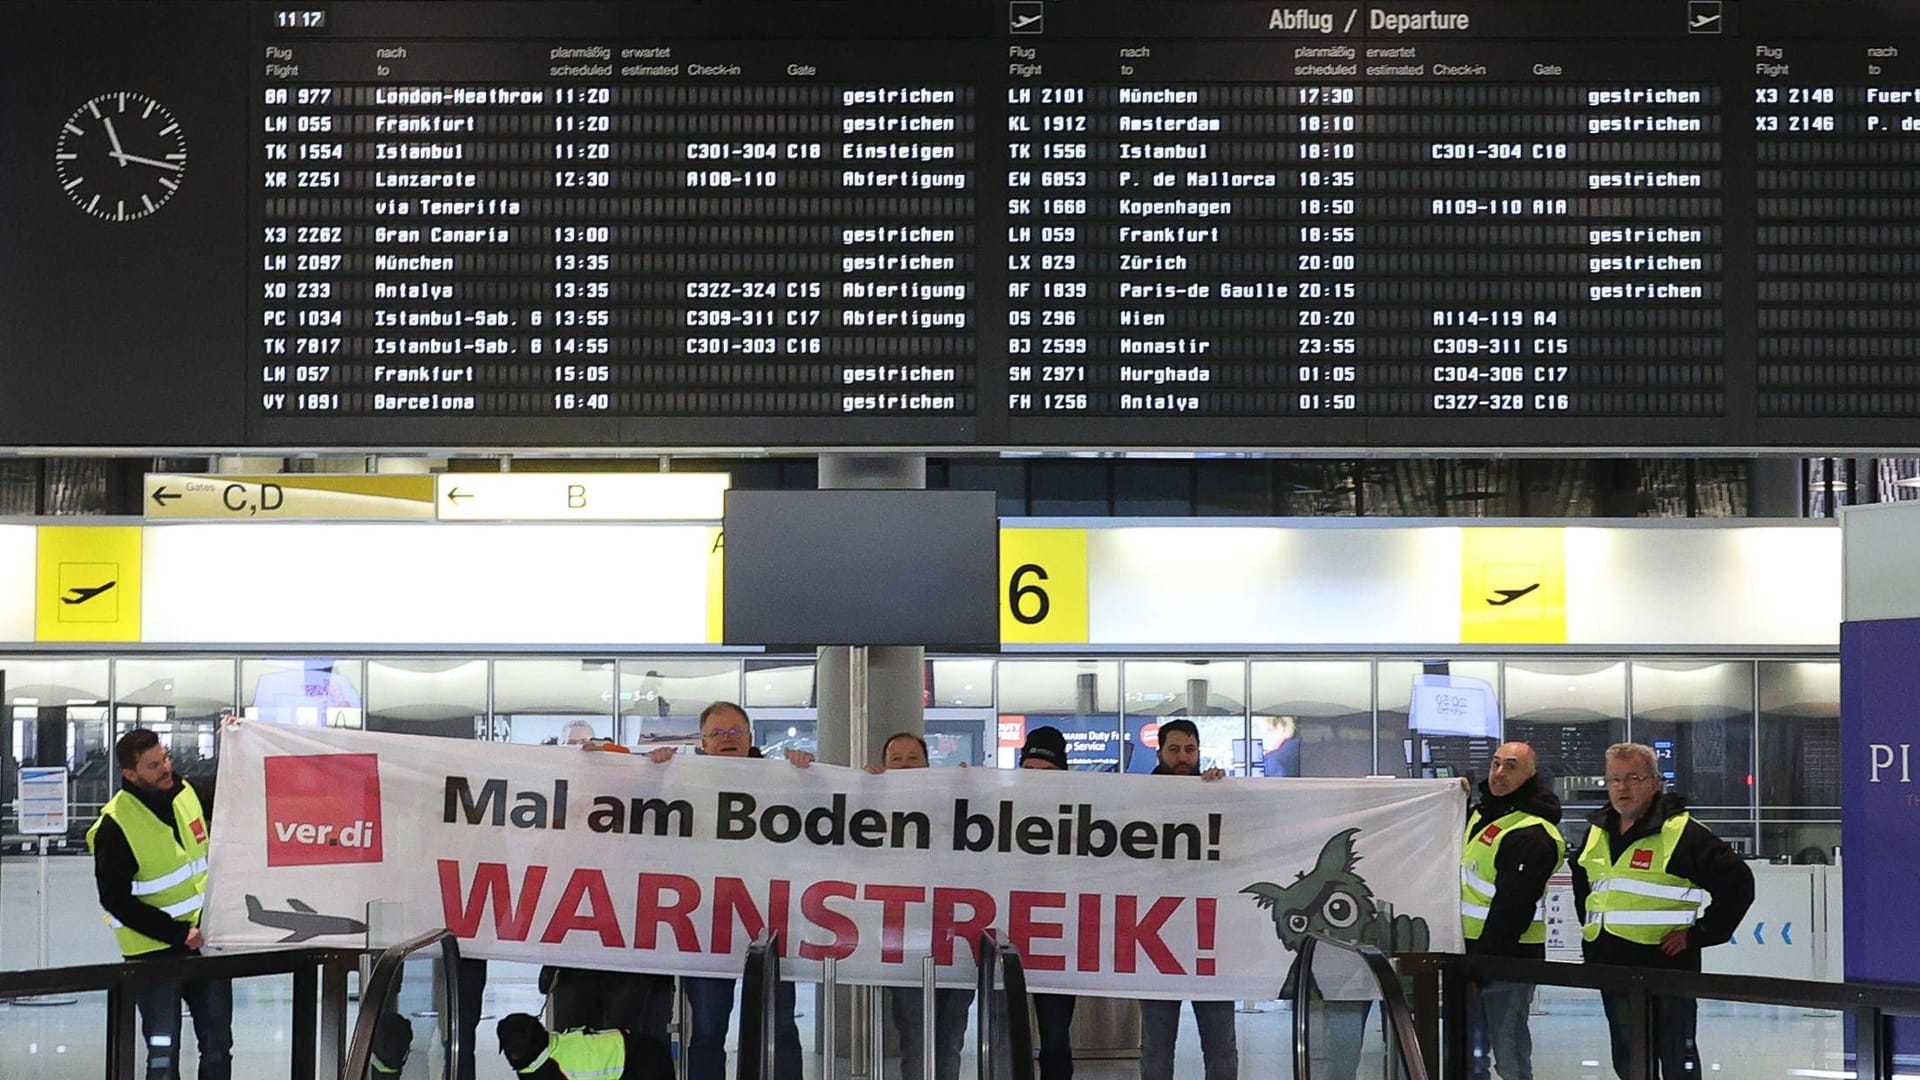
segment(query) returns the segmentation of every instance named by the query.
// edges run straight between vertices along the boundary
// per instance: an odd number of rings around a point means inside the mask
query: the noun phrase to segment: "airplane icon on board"
[[[81,587],[71,587],[65,591],[72,596],[61,596],[60,600],[63,604],[72,605],[82,604],[111,589],[117,585],[117,581],[109,581],[104,584],[96,587],[87,588]]]
[[[1498,600],[1490,599],[1486,601],[1489,606],[1505,606],[1536,590],[1540,587],[1540,583],[1536,582],[1523,588],[1515,589],[1497,589],[1491,590],[1502,598]]]
[[[317,936],[332,936],[365,933],[366,925],[363,921],[347,917],[321,914],[300,899],[288,898],[289,911],[268,910],[256,896],[249,894],[245,897],[249,921],[261,925],[291,931],[278,943],[298,943]]]

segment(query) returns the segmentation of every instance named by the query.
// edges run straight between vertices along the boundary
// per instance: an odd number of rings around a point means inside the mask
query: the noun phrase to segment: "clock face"
[[[144,94],[122,91],[99,95],[83,104],[66,120],[59,133],[55,156],[59,184],[73,202],[87,213],[107,221],[122,222],[140,219],[160,209],[183,184],[187,162],[185,135],[179,123],[165,107]]]

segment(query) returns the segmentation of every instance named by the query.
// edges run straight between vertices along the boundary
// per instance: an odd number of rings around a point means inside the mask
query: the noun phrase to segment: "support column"
[[[917,646],[876,646],[867,648],[868,722],[865,733],[851,731],[850,648],[836,645],[817,650],[818,757],[823,762],[861,766],[877,760],[886,737],[901,730],[924,735],[925,696],[924,649]],[[925,489],[926,465],[924,455],[822,454],[819,460],[819,489]],[[860,745],[852,744],[857,733]]]
[[[1802,463],[1798,458],[1755,458],[1748,467],[1748,517],[1799,518],[1804,516],[1804,494],[1801,487]]]
[[[819,648],[816,663],[818,757],[823,762],[861,766],[878,760],[886,737],[901,730],[924,736],[924,648],[916,646],[866,646],[857,650],[865,655],[864,665],[857,665],[854,647],[832,646]],[[880,1080],[884,1075],[884,1049],[875,1054],[875,1035],[886,1030],[877,1007],[881,994],[860,988],[837,989],[834,1042],[845,1049],[848,1080]],[[925,457],[917,455],[822,454],[819,459],[819,489],[925,489]],[[855,694],[865,688],[865,709],[856,709]],[[825,1062],[828,1076],[838,1075],[838,1062]],[[865,724],[853,724],[856,712],[864,715]],[[855,666],[864,666],[865,679],[860,679]]]

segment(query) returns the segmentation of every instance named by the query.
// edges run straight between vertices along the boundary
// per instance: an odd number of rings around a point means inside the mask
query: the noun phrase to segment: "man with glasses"
[[[737,979],[687,976],[681,982],[692,1011],[693,1034],[687,1045],[687,1080],[725,1080],[725,1043],[731,1022]],[[696,752],[700,755],[759,758],[763,754],[752,742],[751,721],[741,705],[720,700],[707,706],[700,715],[700,743]],[[802,1080],[802,1052],[795,1016],[796,998],[794,983],[783,980],[776,989],[775,1080]],[[798,749],[786,751],[786,760],[797,768],[808,768],[814,759],[811,753]],[[676,747],[659,747],[646,756],[655,763],[664,764],[676,757]]]
[[[1478,801],[1470,811],[1461,864],[1461,918],[1468,954],[1545,960],[1546,931],[1542,902],[1548,881],[1564,859],[1567,846],[1557,827],[1562,815],[1561,801],[1537,779],[1534,750],[1525,742],[1506,742],[1495,749],[1486,778],[1478,787]],[[1496,1061],[1501,1080],[1533,1080],[1528,1012],[1534,986],[1526,983],[1493,981],[1476,985],[1467,1010],[1471,1080],[1487,1080]]]
[[[1592,826],[1572,871],[1576,908],[1583,920],[1584,958],[1590,963],[1699,972],[1703,948],[1729,941],[1754,899],[1754,878],[1740,855],[1687,812],[1685,798],[1664,790],[1654,750],[1640,743],[1620,743],[1607,749],[1605,764],[1609,806],[1589,816]],[[1651,1020],[1658,1065],[1649,1079],[1680,1080],[1701,1075],[1695,1040],[1697,1004],[1693,998],[1655,995]],[[1625,993],[1603,993],[1615,1072],[1626,1079],[1632,1049]]]

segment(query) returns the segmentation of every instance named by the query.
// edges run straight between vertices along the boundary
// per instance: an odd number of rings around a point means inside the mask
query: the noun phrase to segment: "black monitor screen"
[[[999,646],[998,571],[998,523],[993,492],[896,490],[834,490],[830,491],[728,491],[724,523],[724,639],[728,645],[763,645],[771,648],[834,645],[917,645],[954,650],[997,650]]]

